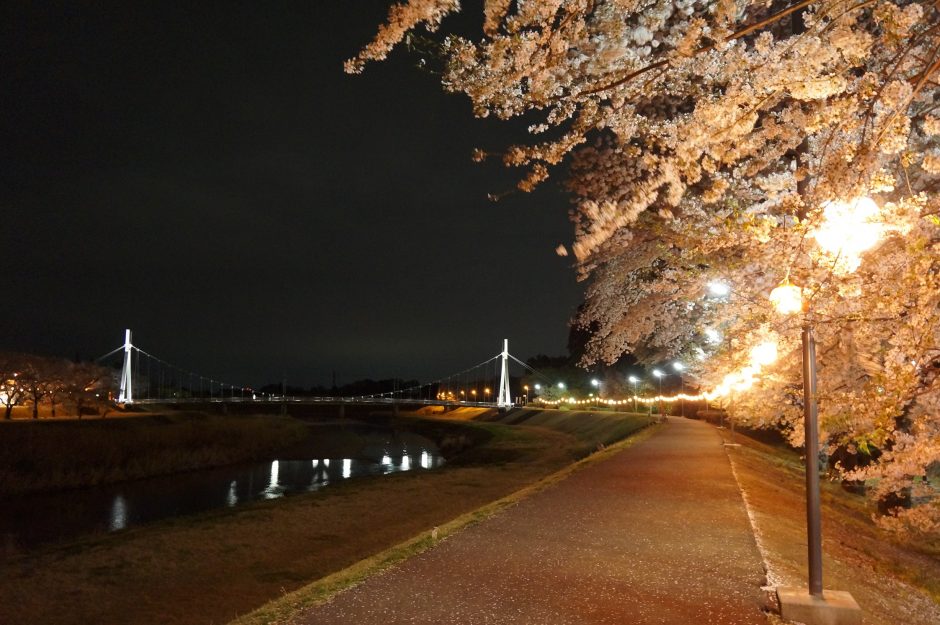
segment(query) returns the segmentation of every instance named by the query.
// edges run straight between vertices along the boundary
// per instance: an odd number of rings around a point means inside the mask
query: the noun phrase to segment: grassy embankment
[[[301,422],[280,416],[231,416],[211,415],[195,412],[136,415],[113,419],[0,422],[0,497],[43,491],[111,483],[265,458],[278,450],[303,440],[307,434],[307,427]]]
[[[44,549],[0,563],[0,622],[40,622],[52,625],[75,623],[224,623],[289,592],[304,589],[258,615],[274,618],[280,611],[301,602],[317,601],[330,592],[430,545],[428,530],[440,525],[439,537],[511,503],[512,499],[480,509],[568,467],[601,439],[609,441],[647,425],[646,418],[621,415],[619,419],[572,412],[555,426],[565,423],[572,434],[546,428],[487,423],[400,419],[392,423],[432,438],[454,451],[443,469],[345,481],[315,493],[256,503]],[[599,422],[604,421],[612,431],[605,436]]]
[[[836,482],[823,482],[821,490],[824,554],[824,583],[826,588],[850,591],[862,608],[865,622],[870,625],[903,623],[913,625],[926,625],[940,622],[940,536],[918,538],[906,542],[878,528],[872,519],[873,507],[864,497],[848,493]],[[801,458],[796,451],[782,446],[766,444],[739,433],[734,441],[743,444],[729,452],[753,515],[757,533],[764,545],[772,584],[806,587],[806,553],[804,475]]]

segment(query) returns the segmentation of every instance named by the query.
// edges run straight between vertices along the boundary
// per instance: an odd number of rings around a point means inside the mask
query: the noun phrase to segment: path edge
[[[552,486],[586,467],[606,460],[621,452],[650,438],[666,425],[654,422],[618,442],[577,461],[533,483],[504,497],[463,514],[436,528],[436,537],[429,531],[423,532],[376,554],[363,559],[339,571],[319,579],[264,604],[251,612],[234,618],[228,625],[280,625],[288,623],[302,610],[325,603],[341,592],[355,586],[369,578],[428,550],[452,535],[486,520],[522,501]]]

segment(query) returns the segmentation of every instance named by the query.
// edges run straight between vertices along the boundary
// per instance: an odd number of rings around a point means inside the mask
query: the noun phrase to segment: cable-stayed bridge
[[[528,388],[512,388],[511,367],[526,375],[549,379],[509,352],[508,339],[504,339],[502,351],[479,363],[424,383],[417,383],[399,389],[393,381],[393,388],[374,393],[348,396],[315,396],[261,393],[248,386],[226,382],[171,363],[132,343],[132,331],[127,329],[124,343],[96,360],[100,362],[123,355],[120,384],[117,400],[120,404],[197,403],[213,402],[246,403],[262,402],[301,403],[415,404],[452,406],[461,405],[507,409],[524,402],[528,394]]]

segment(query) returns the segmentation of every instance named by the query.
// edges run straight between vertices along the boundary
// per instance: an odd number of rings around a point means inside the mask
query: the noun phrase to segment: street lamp
[[[661,371],[657,369],[653,369],[652,374],[658,379],[659,385],[659,414],[660,420],[663,416],[663,410],[662,387],[662,379],[665,374]]]
[[[708,283],[708,287],[711,294],[720,297],[727,296],[730,292],[730,287],[723,282],[717,281],[713,281]]]
[[[634,413],[638,413],[637,400],[637,385],[640,379],[632,375],[627,378],[634,386],[634,397],[633,395],[634,403]]]
[[[524,404],[527,405],[528,403],[528,394],[529,388],[528,384],[523,386],[524,392]]]
[[[473,401],[476,402],[476,397],[477,393],[476,389],[472,389],[471,392],[472,398],[473,396]]]
[[[822,577],[821,517],[818,454],[819,445],[818,426],[818,409],[816,401],[816,370],[815,341],[811,322],[808,315],[804,319],[802,330],[802,368],[803,388],[805,469],[808,552],[808,582],[810,595],[821,596],[823,588]],[[776,310],[782,314],[791,314],[803,310],[801,288],[791,284],[788,278],[771,292],[770,300]]]
[[[488,401],[489,400],[489,396],[490,390],[489,388],[484,388],[484,401]]]
[[[860,609],[849,593],[834,591],[823,592],[820,488],[819,481],[819,445],[815,338],[811,310],[804,310],[801,288],[790,283],[789,273],[784,281],[770,293],[770,302],[778,312],[785,315],[803,312],[802,333],[802,365],[807,532],[809,611],[807,613],[807,599],[800,589],[777,589],[784,618],[808,621],[816,610],[832,609],[838,603],[838,609],[851,613],[860,613]],[[859,266],[861,253],[876,244],[883,231],[881,224],[873,223],[879,209],[870,198],[859,198],[845,203],[830,202],[823,205],[825,221],[812,235],[823,250],[834,257],[833,271],[852,272]],[[755,357],[770,356],[770,350],[765,354],[758,352]]]
[[[590,382],[593,387],[599,389],[595,400],[595,404],[596,408],[599,404],[600,398],[600,390],[601,384],[599,380],[593,377]]]
[[[677,361],[673,363],[673,368],[678,372],[677,374],[680,379],[680,395],[684,393],[684,381],[682,376],[682,372],[686,367],[680,362]],[[680,398],[679,400],[680,404],[680,413],[683,418],[684,416],[684,399]]]

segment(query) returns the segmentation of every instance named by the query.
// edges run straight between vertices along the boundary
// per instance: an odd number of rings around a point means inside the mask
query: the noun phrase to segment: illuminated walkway
[[[295,622],[313,624],[387,625],[397,623],[444,624],[533,624],[556,625],[659,623],[767,623],[757,605],[763,576],[760,557],[730,465],[717,432],[705,423],[672,417],[656,435],[604,461],[590,466],[485,522],[456,534],[427,552],[336,596],[331,602],[300,614]]]

